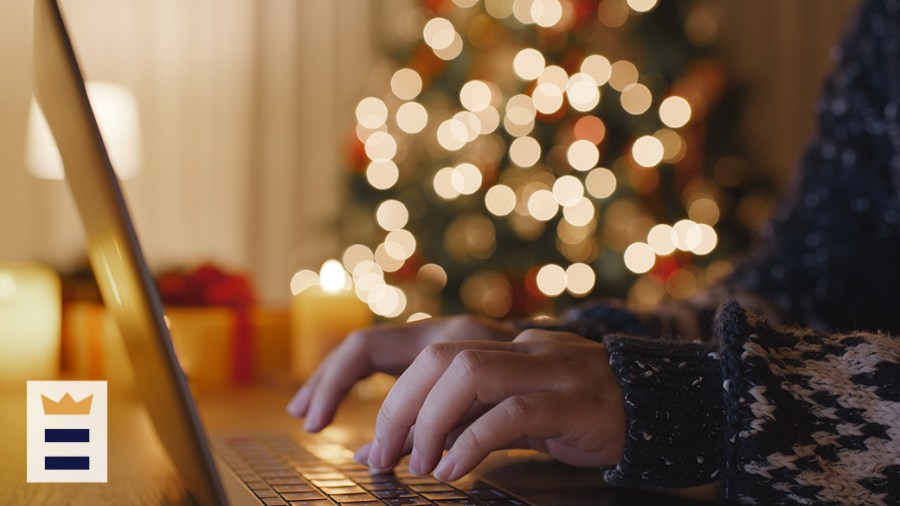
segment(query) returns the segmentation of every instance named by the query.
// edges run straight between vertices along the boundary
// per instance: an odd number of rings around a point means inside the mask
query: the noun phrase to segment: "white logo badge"
[[[107,381],[27,381],[27,482],[55,482],[64,483],[107,482]]]

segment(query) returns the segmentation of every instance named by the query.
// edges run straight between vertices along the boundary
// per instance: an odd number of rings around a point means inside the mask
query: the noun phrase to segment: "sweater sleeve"
[[[760,504],[791,503],[825,505],[858,504],[900,504],[900,339],[887,334],[863,332],[827,334],[805,329],[771,325],[757,315],[745,311],[733,302],[722,307],[716,323],[716,333],[721,339],[720,365],[723,381],[724,434],[722,484],[725,497],[745,503]]]
[[[722,494],[729,500],[753,504],[900,504],[900,339],[877,333],[823,334],[809,329],[774,325],[732,301],[722,306],[716,316],[715,335],[721,345],[678,342],[613,335],[606,338],[611,364],[623,388],[628,421],[623,462],[605,472],[606,481],[627,486],[682,487],[722,480]]]

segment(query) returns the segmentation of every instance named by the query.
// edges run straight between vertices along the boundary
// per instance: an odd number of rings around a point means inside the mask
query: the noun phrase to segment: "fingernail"
[[[300,412],[301,404],[305,397],[305,393],[301,388],[301,391],[291,399],[286,408],[289,414],[293,416],[298,417],[302,416],[302,413]]]
[[[451,481],[457,477],[454,476],[457,464],[455,459],[451,453],[447,453],[442,459],[434,471],[434,477],[442,481]]]
[[[411,453],[408,467],[410,472],[416,475],[422,475],[423,473],[420,468],[420,461],[418,452],[416,448],[414,447]]]
[[[373,469],[382,470],[386,468],[383,451],[377,439],[372,442],[370,449],[367,462],[369,467]]]
[[[363,465],[367,465],[367,459],[370,452],[371,443],[367,443],[358,449],[354,455],[353,460],[359,464]]]
[[[320,422],[321,415],[315,411],[307,414],[304,425],[304,429],[308,432],[317,432],[320,430],[321,420]]]

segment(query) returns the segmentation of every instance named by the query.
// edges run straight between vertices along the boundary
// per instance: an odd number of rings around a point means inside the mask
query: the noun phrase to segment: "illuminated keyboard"
[[[406,506],[436,505],[447,506],[477,505],[494,506],[522,506],[528,504],[501,490],[487,486],[458,488],[430,477],[413,475],[400,465],[394,473],[371,475],[367,467],[352,461],[353,452],[341,445],[310,440],[297,440],[285,435],[269,436],[237,436],[214,439],[213,444],[218,454],[234,471],[263,504],[271,506],[377,505]]]

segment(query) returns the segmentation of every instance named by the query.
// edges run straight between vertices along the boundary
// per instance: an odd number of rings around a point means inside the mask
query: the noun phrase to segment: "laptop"
[[[413,476],[398,468],[396,474],[374,476],[349,458],[350,452],[334,452],[334,445],[309,435],[245,435],[223,439],[214,452],[202,426],[184,374],[178,363],[164,318],[160,297],[144,258],[122,194],[85,91],[84,82],[56,0],[34,0],[34,92],[59,147],[67,180],[87,234],[89,259],[107,309],[113,315],[131,361],[139,393],[162,444],[193,498],[201,505],[286,505],[317,506],[325,504],[454,505],[478,504],[495,506],[533,504],[577,505],[598,504],[673,504],[681,502],[673,497],[604,488],[599,471],[572,468],[535,457],[517,458],[499,453],[474,473],[448,485],[429,477]]]

